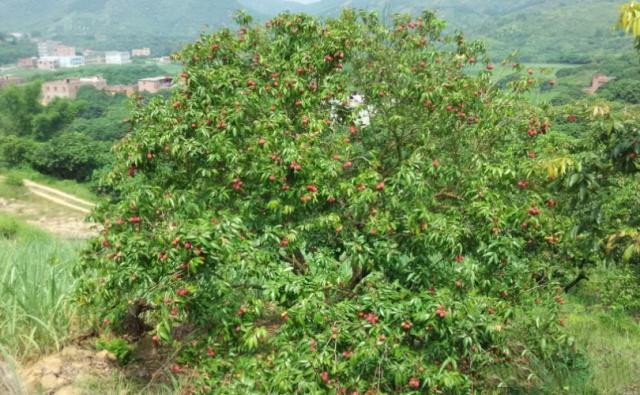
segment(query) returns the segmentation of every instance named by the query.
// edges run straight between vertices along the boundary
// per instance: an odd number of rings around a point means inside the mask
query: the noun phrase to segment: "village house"
[[[151,52],[150,48],[142,48],[138,49],[133,49],[132,52],[132,57],[147,57],[151,56]]]
[[[53,52],[51,56],[66,57],[73,57],[76,55],[76,51],[75,47],[71,47],[63,45],[58,43],[59,44],[54,45],[53,50]]]
[[[130,53],[125,51],[109,51],[105,53],[105,64],[114,64],[118,65],[127,64],[131,63]]]
[[[119,93],[123,93],[127,96],[130,97],[134,96],[137,92],[137,86],[133,85],[109,85],[105,88],[104,92],[113,96],[114,96]]]
[[[58,58],[54,57],[43,57],[38,59],[37,64],[37,68],[43,70],[54,70],[60,67],[60,63]]]
[[[59,42],[48,40],[43,41],[38,41],[38,55],[40,58],[47,57],[68,57],[76,55],[76,51],[75,47],[66,46]]]
[[[101,76],[93,76],[95,77],[83,78],[69,78],[61,80],[49,81],[42,84],[41,93],[41,102],[43,105],[47,105],[56,98],[60,98],[75,99],[79,90],[82,86],[92,86],[98,90],[104,90],[107,86],[106,80]]]
[[[138,91],[141,92],[156,93],[163,89],[167,89],[171,88],[173,80],[171,76],[162,76],[156,77],[142,79],[138,81]]]
[[[32,57],[28,58],[24,58],[18,59],[17,63],[17,67],[20,68],[26,69],[27,68],[36,68],[37,66],[37,58],[35,57]]]
[[[97,53],[91,52],[85,55],[85,65],[94,65],[105,64],[105,54],[103,53]]]
[[[53,56],[53,49],[55,45],[55,43],[51,41],[47,40],[45,41],[39,41],[37,46],[38,48],[38,57],[41,58],[51,56]]]
[[[13,76],[0,76],[0,89],[1,89],[8,86],[15,85],[19,85],[23,83],[23,79],[19,77]]]
[[[59,56],[61,57],[57,57],[61,68],[68,68],[79,67],[85,65],[85,58],[82,56]]]

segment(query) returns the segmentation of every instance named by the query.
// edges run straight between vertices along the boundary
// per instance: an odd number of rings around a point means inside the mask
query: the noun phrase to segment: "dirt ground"
[[[57,236],[68,239],[83,239],[88,238],[97,233],[92,227],[92,225],[84,220],[84,214],[56,206],[56,205],[39,198],[34,198],[27,201],[15,199],[0,198],[0,212],[2,212],[14,215],[37,227],[41,228]]]
[[[0,393],[13,395],[32,394],[61,395],[82,395],[88,392],[79,389],[87,382],[109,377],[117,371],[115,357],[106,351],[95,352],[71,346],[64,348],[61,352],[44,357],[26,368],[14,370],[10,369],[8,365],[0,366]]]

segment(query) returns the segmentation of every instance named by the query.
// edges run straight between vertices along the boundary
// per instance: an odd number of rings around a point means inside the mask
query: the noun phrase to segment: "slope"
[[[502,56],[518,48],[523,61],[584,63],[595,57],[605,56],[627,50],[631,48],[631,41],[620,32],[614,30],[620,1],[613,0],[448,0],[325,0],[321,2],[302,7],[305,11],[314,14],[336,16],[343,7],[349,7],[378,10],[388,17],[397,12],[409,12],[417,15],[423,8],[435,9],[453,28],[462,30],[470,37],[486,40],[493,54]]]
[[[86,44],[78,38],[104,36],[111,46],[114,40],[124,49],[140,43],[158,47],[165,43],[174,50],[183,42],[189,41],[203,29],[214,29],[231,24],[234,11],[245,8],[253,15],[262,19],[285,10],[335,17],[345,7],[376,10],[383,13],[388,22],[396,12],[418,13],[425,8],[436,9],[441,17],[448,21],[451,28],[463,30],[469,37],[485,40],[496,59],[518,48],[523,61],[585,63],[597,57],[604,57],[631,49],[631,40],[614,29],[620,0],[365,0],[325,0],[307,5],[284,0],[19,0],[0,0],[0,24],[3,30],[34,31],[39,30],[47,36],[56,36],[81,45]],[[98,41],[85,43],[91,48],[101,48],[102,44]]]

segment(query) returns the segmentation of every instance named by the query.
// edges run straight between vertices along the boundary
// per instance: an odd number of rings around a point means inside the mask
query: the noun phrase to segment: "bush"
[[[131,347],[128,342],[123,339],[114,339],[110,340],[99,340],[96,345],[97,350],[106,350],[115,356],[117,361],[121,365],[126,365],[130,361],[131,357]]]
[[[640,312],[640,279],[637,268],[626,267],[620,268],[613,268],[609,270],[604,278],[600,283],[600,297],[603,306],[613,310],[631,313],[635,313]]]
[[[39,149],[34,154],[32,160],[33,167],[42,173],[56,177],[81,181],[89,179],[93,171],[101,166],[104,160],[102,157],[104,150],[92,140],[83,134],[71,132],[65,132],[46,143],[40,145]]]
[[[0,216],[0,239],[14,239],[17,235],[19,230],[19,226],[18,222],[14,219],[9,217]]]
[[[18,167],[18,166],[30,163],[32,157],[38,146],[38,144],[30,139],[9,135],[0,137],[0,153],[2,161],[9,167]]]
[[[535,366],[573,366],[572,339],[563,334],[558,310],[563,302],[552,262],[560,261],[567,223],[556,218],[556,208],[549,204],[548,176],[527,153],[548,129],[548,120],[519,97],[529,84],[516,81],[507,93],[492,86],[489,71],[469,76],[463,65],[484,60],[483,45],[456,37],[451,53],[436,45],[445,25],[427,11],[417,21],[400,15],[391,31],[374,16],[346,11],[340,19],[321,22],[307,16],[283,14],[263,26],[249,26],[242,16],[239,34],[224,29],[185,48],[179,56],[185,64],[184,85],[167,100],[157,97],[131,114],[133,131],[117,146],[115,164],[103,183],[120,199],[100,206],[95,213],[105,232],[93,240],[80,265],[79,301],[118,334],[135,340],[150,334],[155,342],[181,351],[171,370],[179,373],[187,364],[201,373],[197,382],[201,393],[320,393],[330,391],[424,392],[437,389],[453,394],[496,385],[495,372],[506,366],[529,371],[512,385],[536,385]],[[358,102],[351,92],[362,96],[366,104]]]
[[[5,177],[4,181],[5,185],[11,186],[14,187],[23,187],[24,183],[22,178],[14,174],[10,174]]]
[[[612,81],[602,88],[601,95],[609,100],[617,100],[633,104],[640,104],[640,81],[627,79],[621,79]]]

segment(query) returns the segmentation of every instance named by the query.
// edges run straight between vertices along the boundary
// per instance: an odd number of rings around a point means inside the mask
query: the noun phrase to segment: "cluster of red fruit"
[[[408,385],[410,388],[415,389],[419,389],[421,383],[419,379],[415,377],[411,377],[409,380]]]
[[[536,216],[540,214],[541,213],[539,209],[534,205],[529,208],[528,213],[533,216]]]
[[[517,184],[519,189],[523,190],[527,188],[529,184],[527,180],[519,180]]]
[[[379,321],[379,317],[375,314],[371,312],[359,312],[357,316],[361,319],[366,319],[369,323],[373,325],[377,323]]]
[[[531,117],[529,123],[528,136],[533,137],[539,134],[546,134],[549,129],[550,129],[550,125],[548,121],[545,121],[541,123],[539,119],[536,117]]]
[[[448,314],[444,306],[441,305],[440,304],[436,310],[436,315],[437,315],[442,318],[445,318]]]
[[[237,191],[242,189],[243,185],[244,185],[243,181],[239,178],[235,178],[232,182],[232,188]]]
[[[460,103],[458,106],[452,105],[447,105],[446,110],[455,114],[459,117],[460,121],[461,120],[467,119],[468,124],[471,125],[475,124],[478,121],[476,116],[470,115],[468,116],[466,112],[462,110],[466,109],[464,103]],[[450,85],[446,84],[444,85],[448,86]]]

